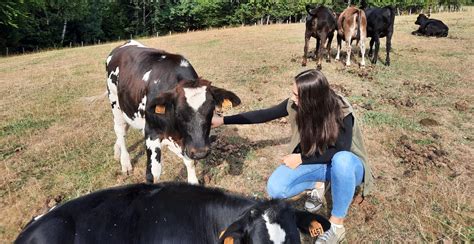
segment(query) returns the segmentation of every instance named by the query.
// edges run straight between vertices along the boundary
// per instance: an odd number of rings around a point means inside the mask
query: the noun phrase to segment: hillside
[[[442,19],[450,28],[449,37],[440,39],[413,36],[409,33],[415,29],[415,15],[397,17],[393,43],[392,66],[386,67],[381,63],[361,70],[354,65],[346,69],[341,62],[323,63],[323,71],[337,90],[345,94],[354,105],[364,133],[370,159],[376,178],[376,192],[361,203],[352,204],[346,225],[348,242],[373,241],[401,241],[432,242],[440,240],[470,240],[474,239],[473,206],[473,143],[474,55],[471,45],[474,41],[474,9],[470,8],[467,12],[434,14],[434,18]],[[0,243],[10,243],[32,216],[39,214],[48,199],[60,196],[67,200],[106,187],[144,181],[145,163],[143,141],[140,133],[131,130],[127,139],[135,169],[132,176],[120,175],[120,164],[113,159],[113,145],[115,141],[110,104],[105,100],[89,103],[85,98],[103,93],[106,88],[104,62],[109,52],[121,42],[103,45],[57,50],[0,59],[0,150],[1,156],[0,173]],[[182,54],[188,58],[199,74],[216,85],[233,91],[239,95],[244,104],[226,113],[231,114],[276,104],[289,96],[294,76],[304,69],[300,66],[304,42],[304,24],[255,26],[203,31],[138,40],[146,45]],[[265,197],[266,179],[281,161],[290,127],[284,119],[266,124],[249,126],[225,126],[213,131],[217,138],[212,155],[198,164],[198,178],[207,185],[215,186],[252,196]],[[185,164],[165,149],[162,180],[186,181]],[[385,39],[381,39],[381,61],[385,60]],[[311,61],[307,67],[315,67],[317,62]]]

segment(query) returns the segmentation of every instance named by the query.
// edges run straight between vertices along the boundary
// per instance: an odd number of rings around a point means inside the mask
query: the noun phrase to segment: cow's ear
[[[330,228],[331,225],[329,221],[324,217],[320,215],[314,214],[304,211],[295,210],[296,220],[296,224],[299,230],[304,233],[309,234],[313,237],[315,237],[321,235]]]
[[[221,108],[225,108],[234,107],[240,105],[241,101],[239,97],[235,94],[234,93],[221,88],[213,87],[215,86],[210,86],[209,89],[215,101],[217,106]]]
[[[244,227],[242,219],[239,219],[239,220],[233,223],[226,229],[220,233],[219,238],[219,244],[241,244],[243,240],[245,231],[245,227]]]
[[[147,105],[147,112],[154,114],[165,114],[167,110],[171,109],[174,104],[175,97],[175,93],[173,92],[164,92],[159,95],[151,100]]]
[[[306,5],[306,10],[308,14],[313,15],[313,16],[316,15],[315,7],[309,4]]]

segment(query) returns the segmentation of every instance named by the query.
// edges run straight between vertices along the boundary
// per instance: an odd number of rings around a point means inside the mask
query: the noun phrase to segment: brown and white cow
[[[340,60],[340,53],[342,40],[346,41],[347,49],[347,54],[346,65],[349,66],[350,65],[351,45],[352,40],[356,40],[360,47],[361,56],[362,56],[361,66],[365,66],[365,41],[367,34],[366,30],[367,26],[367,22],[366,17],[364,11],[352,6],[347,8],[339,15],[337,25],[338,23],[338,28],[337,43],[338,41],[336,60]]]
[[[140,130],[144,133],[147,156],[146,180],[150,183],[158,181],[161,173],[161,147],[165,145],[182,159],[186,165],[189,183],[199,184],[195,173],[194,160],[204,158],[209,152],[209,136],[212,116],[216,106],[220,106],[224,103],[236,106],[240,104],[240,99],[232,92],[212,86],[209,81],[199,78],[189,61],[182,56],[147,47],[136,41],[132,40],[116,48],[111,52],[106,61],[108,95],[112,108],[114,120],[114,128],[117,138],[114,148],[114,157],[121,160],[122,172],[127,173],[132,170],[129,154],[126,147],[125,136],[129,126]]]

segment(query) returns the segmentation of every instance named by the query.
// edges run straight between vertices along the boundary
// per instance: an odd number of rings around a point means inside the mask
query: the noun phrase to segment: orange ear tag
[[[160,114],[164,114],[166,109],[165,110],[165,106],[163,105],[157,105],[155,108],[155,113]]]
[[[232,102],[228,99],[224,99],[221,105],[222,108],[224,109],[228,109],[233,107]]]
[[[229,237],[231,236],[227,237],[224,239],[224,244],[234,244],[234,240],[233,237]]]
[[[323,234],[324,232],[324,230],[320,223],[316,221],[313,221],[309,224],[311,224],[309,228],[309,232],[311,236],[312,237],[316,237]]]

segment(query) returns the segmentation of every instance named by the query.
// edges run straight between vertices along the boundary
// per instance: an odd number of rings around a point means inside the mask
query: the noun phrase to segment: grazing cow
[[[347,54],[346,65],[349,66],[350,65],[351,45],[353,40],[355,39],[359,45],[362,58],[361,66],[365,66],[365,40],[367,35],[366,31],[367,23],[366,17],[364,11],[352,6],[347,8],[339,15],[337,25],[338,23],[338,33],[337,37],[338,47],[337,51],[336,60],[340,60],[340,52],[342,44],[342,40],[346,41],[347,49]]]
[[[327,62],[330,62],[330,52],[332,39],[337,26],[336,19],[334,14],[331,10],[324,6],[319,6],[315,8],[311,8],[310,5],[306,5],[306,9],[308,13],[306,20],[305,40],[304,53],[302,64],[302,66],[306,66],[307,60],[308,45],[311,37],[316,38],[316,50],[315,52],[318,59],[317,69],[322,69],[322,54],[323,50],[321,47],[322,43],[323,47],[327,40],[326,50],[327,48]]]
[[[257,243],[261,244],[272,243],[285,243],[289,244],[300,243],[300,236],[298,229],[313,236],[319,235],[330,228],[330,223],[324,217],[306,212],[295,210],[282,200],[257,200],[226,193],[218,189],[186,184],[172,183],[163,183],[159,184],[137,184],[106,189],[83,196],[65,203],[53,209],[45,215],[36,218],[26,226],[16,239],[15,244],[31,243],[44,244],[67,243],[226,243]]]
[[[122,172],[127,173],[132,170],[129,154],[126,147],[125,138],[129,125],[142,131],[145,136],[147,159],[146,180],[150,183],[159,179],[161,172],[161,146],[166,145],[183,160],[187,168],[188,182],[198,184],[194,166],[194,160],[203,158],[209,153],[209,136],[212,116],[216,106],[235,106],[240,104],[240,100],[234,93],[212,86],[209,81],[199,78],[191,64],[181,55],[171,54],[164,51],[146,47],[138,42],[132,40],[114,49],[106,61],[108,95],[112,108],[114,120],[114,128],[117,138],[114,148],[114,157],[121,160]]]
[[[434,36],[439,37],[446,37],[448,34],[449,29],[447,25],[445,25],[442,21],[435,19],[430,19],[426,16],[424,14],[420,14],[417,18],[415,24],[420,26],[418,30],[411,33],[414,35]]]
[[[389,6],[381,8],[369,8],[364,10],[367,18],[367,37],[371,37],[370,44],[369,57],[373,56],[371,62],[375,65],[377,62],[380,43],[380,38],[386,37],[386,61],[385,65],[390,66],[390,58],[389,54],[391,49],[391,41],[394,29],[395,11],[394,7]],[[373,53],[373,47],[375,43],[375,48]]]

